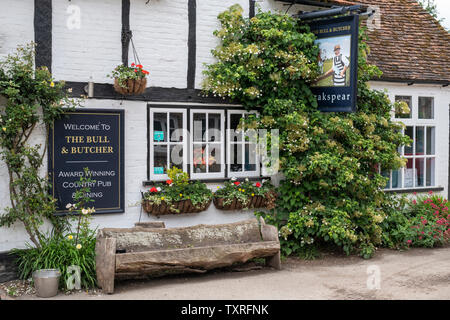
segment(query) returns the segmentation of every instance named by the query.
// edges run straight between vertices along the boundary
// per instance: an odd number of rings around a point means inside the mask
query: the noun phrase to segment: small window
[[[228,117],[227,121],[228,125],[227,135],[228,139],[227,150],[228,177],[241,177],[260,176],[260,164],[258,151],[257,136],[256,130],[248,130],[246,131],[240,130],[239,126],[241,119],[245,119],[250,114],[256,114],[256,112],[249,112],[233,110],[228,111]]]
[[[224,110],[191,110],[190,116],[191,120],[190,129],[191,127],[191,147],[190,151],[191,157],[190,161],[191,167],[191,179],[197,179],[220,178],[225,178],[224,135]]]
[[[177,167],[187,172],[187,156],[185,151],[187,146],[186,113],[186,109],[170,109],[170,112],[166,109],[150,108],[150,139],[149,143],[150,167],[150,180],[164,180],[168,178],[166,170],[172,167]]]
[[[418,106],[418,118],[421,119],[434,119],[434,99],[431,97],[419,97]]]
[[[412,118],[412,97],[410,96],[395,96],[395,100],[396,102],[401,101],[406,102],[409,108],[409,113],[400,112],[402,111],[400,110],[395,110],[395,118]]]

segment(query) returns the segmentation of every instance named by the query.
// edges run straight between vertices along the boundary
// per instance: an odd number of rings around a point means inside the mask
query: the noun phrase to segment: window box
[[[144,199],[142,204],[143,208],[146,213],[158,216],[161,215],[172,214],[193,213],[197,213],[202,211],[207,210],[211,202],[211,198],[209,201],[196,206],[193,205],[191,199],[185,200],[177,201],[170,203],[163,201],[158,204],[148,200]]]
[[[236,198],[232,199],[231,203],[227,204],[223,204],[226,203],[226,198],[220,197],[214,197],[214,201],[213,201],[216,208],[223,210],[238,210],[245,209],[260,208],[265,207],[266,202],[266,198],[263,196],[254,196],[249,199],[249,202],[244,204],[240,200]]]
[[[178,168],[175,167],[167,171],[169,179],[164,183],[157,184],[143,194],[142,205],[144,210],[149,214],[157,215],[171,214],[194,213],[200,212],[207,209],[212,201],[213,195],[212,191],[204,183],[197,181],[193,182],[189,180],[189,175]]]
[[[275,201],[277,196],[275,191],[275,187],[268,182],[260,183],[252,183],[247,178],[245,182],[234,181],[226,182],[224,187],[215,192],[213,201],[216,208],[223,210],[236,210],[247,209],[262,208],[273,209],[275,206]]]

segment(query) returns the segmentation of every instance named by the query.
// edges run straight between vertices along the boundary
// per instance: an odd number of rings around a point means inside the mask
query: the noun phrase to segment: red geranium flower
[[[254,185],[259,188],[260,186],[261,188],[261,183],[258,182]]]
[[[154,187],[153,186],[150,190],[150,192],[157,192],[157,189]]]
[[[132,62],[131,67],[134,67],[135,65],[135,63],[133,63]]]
[[[142,70],[143,73],[147,75],[149,74],[149,72],[145,70]]]
[[[236,185],[237,186],[241,185],[240,184],[240,182],[237,181],[233,183]]]
[[[141,68],[142,70],[143,66],[141,65],[136,65],[137,68]]]
[[[168,185],[172,184],[173,181],[171,179],[167,179],[169,180],[166,180],[166,182]]]

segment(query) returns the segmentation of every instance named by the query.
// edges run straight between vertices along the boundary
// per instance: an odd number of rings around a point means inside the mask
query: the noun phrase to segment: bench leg
[[[281,268],[281,262],[280,255],[280,251],[278,251],[278,252],[276,255],[266,258],[266,265],[274,268],[278,270],[282,269]]]
[[[98,238],[96,245],[96,267],[97,279],[99,287],[101,287],[103,292],[111,295],[114,291],[115,264],[116,238]]]

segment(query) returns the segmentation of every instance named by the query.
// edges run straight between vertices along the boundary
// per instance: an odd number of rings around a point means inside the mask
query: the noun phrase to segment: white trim
[[[225,159],[224,155],[225,151],[225,137],[224,133],[225,129],[225,109],[191,109],[190,112],[190,156],[189,161],[191,169],[190,178],[193,179],[206,179],[221,178],[225,178]],[[199,144],[206,144],[206,156],[210,155],[209,154],[209,145],[214,144],[220,143],[221,152],[220,153],[220,172],[208,173],[210,172],[202,173],[195,173],[193,170],[193,151],[194,143]],[[219,114],[221,119],[220,142],[209,142],[208,131],[208,114]],[[194,142],[194,129],[193,123],[194,113],[205,114],[206,124],[206,137],[205,141],[199,142]],[[207,172],[209,167],[208,158],[206,162]]]
[[[168,179],[168,174],[154,174],[154,157],[153,146],[158,145],[167,145],[167,156],[169,156],[170,148],[171,145],[183,145],[183,171],[187,172],[187,143],[188,139],[187,122],[187,109],[169,108],[171,109],[163,108],[150,108],[149,113],[150,121],[149,130],[150,130],[149,135],[149,146],[150,150],[149,155],[150,180],[157,181],[163,181]],[[156,113],[167,113],[167,129],[166,127],[167,142],[162,143],[154,142],[153,136],[154,132],[154,127],[153,114]],[[183,117],[182,121],[183,125],[183,142],[170,142],[170,138],[169,134],[170,130],[170,113],[182,113]],[[169,157],[167,157],[167,162],[166,164],[169,168]]]
[[[256,171],[245,171],[245,145],[251,143],[245,143],[245,132],[242,137],[243,140],[239,142],[234,142],[233,144],[241,145],[242,159],[242,171],[238,172],[231,172],[231,165],[230,161],[231,149],[231,145],[232,145],[230,137],[231,131],[230,127],[231,121],[231,114],[239,114],[242,116],[248,114],[253,114],[257,115],[258,113],[256,111],[252,111],[248,112],[244,110],[229,110],[227,113],[227,163],[227,171],[229,177],[234,177],[238,178],[243,177],[259,177],[261,172],[260,160],[260,156],[258,154],[258,145],[256,142],[256,164],[255,162],[256,167]]]

